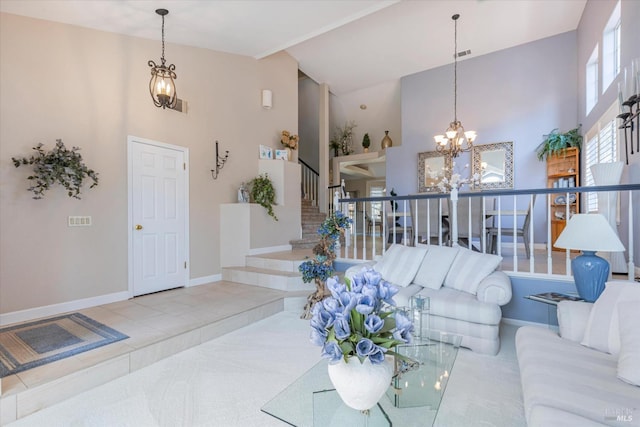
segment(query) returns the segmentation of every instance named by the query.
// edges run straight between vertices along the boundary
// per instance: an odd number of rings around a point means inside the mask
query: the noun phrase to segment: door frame
[[[190,266],[189,237],[190,233],[189,216],[189,208],[190,204],[189,193],[189,149],[184,147],[129,135],[127,138],[127,183],[128,201],[127,205],[128,213],[127,223],[128,231],[128,246],[127,250],[128,256],[128,289],[129,299],[134,298],[134,276],[133,263],[134,265],[133,244],[134,225],[133,222],[133,157],[132,153],[134,144],[142,144],[179,151],[183,153],[185,166],[184,193],[184,214],[185,222],[184,251],[187,264],[185,271],[186,278],[185,287],[189,287],[190,275]]]

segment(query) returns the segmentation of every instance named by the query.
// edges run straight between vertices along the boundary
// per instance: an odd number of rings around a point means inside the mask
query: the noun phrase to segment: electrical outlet
[[[68,227],[85,226],[91,226],[92,224],[92,217],[90,216],[69,216],[68,219]]]

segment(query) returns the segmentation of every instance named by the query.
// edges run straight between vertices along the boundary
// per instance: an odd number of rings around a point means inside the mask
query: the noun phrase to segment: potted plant
[[[395,355],[400,359],[410,363],[414,361],[394,351],[396,346],[411,343],[414,326],[402,311],[396,310],[393,296],[398,292],[398,288],[383,280],[381,274],[370,267],[365,267],[362,271],[343,283],[339,281],[337,276],[327,279],[327,285],[330,295],[314,307],[311,322],[311,342],[316,345],[322,347],[322,357],[329,360],[328,369],[329,377],[340,397],[347,406],[361,411],[371,409],[388,389],[393,373],[393,368],[385,355]]]
[[[536,149],[537,156],[540,161],[544,160],[549,156],[559,154],[564,150],[571,147],[576,147],[580,151],[583,138],[580,132],[581,125],[561,134],[557,128],[553,130],[548,134],[544,135],[544,139],[540,145]]]
[[[268,215],[272,217],[275,221],[279,221],[273,210],[273,205],[275,205],[275,190],[272,183],[267,174],[261,175],[257,177],[253,178],[249,183],[251,189],[250,192],[251,197],[254,202],[259,204],[267,210]]]
[[[369,151],[370,142],[370,138],[367,132],[364,136],[363,139],[362,144],[365,153]]]
[[[67,191],[69,197],[80,199],[80,190],[86,177],[93,181],[89,188],[93,188],[98,185],[98,174],[83,163],[78,147],[74,147],[70,150],[66,148],[61,139],[57,139],[56,145],[52,150],[47,152],[42,149],[42,142],[32,149],[37,153],[28,158],[11,158],[15,167],[23,165],[33,165],[33,173],[27,179],[35,182],[28,190],[34,193],[34,199],[42,199],[46,190],[56,183],[61,184]]]
[[[346,122],[343,127],[338,126],[337,131],[334,135],[333,141],[334,139],[339,145],[343,155],[350,155],[353,151],[352,145],[353,137],[353,130],[357,125],[352,121],[350,122]]]
[[[328,294],[325,286],[326,280],[334,274],[333,263],[336,257],[335,249],[338,242],[344,235],[345,230],[349,228],[352,220],[340,211],[335,211],[324,220],[317,232],[320,236],[320,242],[313,248],[314,258],[301,263],[298,268],[301,274],[304,283],[315,282],[316,291],[308,297],[301,319],[310,319],[314,305],[324,299]]]
[[[329,146],[334,152],[334,157],[338,157],[339,155],[339,151],[341,147],[341,145],[335,138],[330,140]]]

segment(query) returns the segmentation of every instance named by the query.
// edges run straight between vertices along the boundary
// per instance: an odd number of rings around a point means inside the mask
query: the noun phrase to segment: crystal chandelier
[[[167,66],[164,55],[165,50],[164,33],[164,18],[169,12],[165,9],[157,9],[155,12],[162,17],[162,49],[161,64],[157,65],[153,60],[149,60],[148,64],[151,68],[151,77],[149,85],[149,89],[153,102],[156,107],[169,108],[173,109],[177,103],[177,93],[174,81],[177,77],[174,64]]]
[[[457,118],[457,60],[458,56],[457,51],[457,21],[460,15],[456,14],[451,17],[454,21],[454,112],[454,121],[450,123],[444,135],[437,135],[434,137],[436,144],[436,150],[444,154],[447,158],[452,159],[456,157],[462,152],[470,151],[476,136],[476,131],[465,131],[461,123]]]

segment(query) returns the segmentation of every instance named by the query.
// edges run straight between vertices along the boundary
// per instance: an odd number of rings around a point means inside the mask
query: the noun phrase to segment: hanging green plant
[[[12,157],[15,168],[24,165],[33,165],[33,175],[28,176],[27,179],[33,181],[33,185],[27,189],[34,193],[34,199],[42,199],[45,191],[50,189],[53,184],[59,183],[66,189],[69,197],[80,199],[80,190],[86,177],[93,181],[89,188],[93,188],[98,185],[98,174],[83,163],[78,147],[74,147],[70,150],[66,148],[61,139],[57,139],[56,146],[49,152],[42,149],[42,142],[32,149],[37,153],[29,157],[18,158]]]
[[[557,128],[553,130],[548,134],[544,136],[544,141],[536,148],[537,158],[541,161],[552,155],[560,153],[567,148],[576,147],[580,151],[583,138],[580,133],[581,125],[580,126],[561,134]]]
[[[250,192],[252,200],[267,209],[268,215],[274,218],[277,222],[278,220],[273,210],[273,205],[275,205],[275,190],[272,183],[267,174],[257,176],[249,182],[251,188]]]

